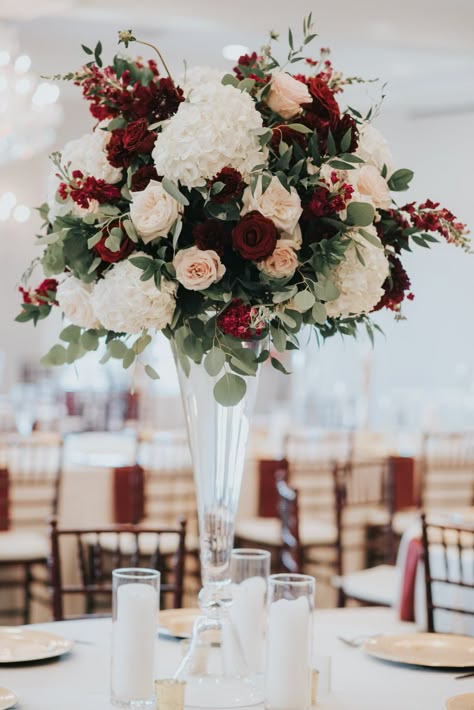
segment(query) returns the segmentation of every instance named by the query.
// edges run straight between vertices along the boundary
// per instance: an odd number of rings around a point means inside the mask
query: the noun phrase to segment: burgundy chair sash
[[[126,466],[114,468],[114,475],[113,486],[114,492],[114,517],[116,523],[137,523],[144,517],[144,470],[138,465]]]
[[[417,538],[413,538],[408,544],[407,552],[403,574],[401,597],[399,611],[399,617],[401,621],[415,621],[415,586],[418,563],[422,558],[423,554],[423,547],[421,539]]]
[[[9,529],[9,473],[7,468],[0,468],[0,531],[4,531]]]

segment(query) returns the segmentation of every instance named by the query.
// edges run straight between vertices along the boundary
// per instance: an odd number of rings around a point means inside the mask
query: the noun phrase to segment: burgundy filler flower
[[[211,194],[211,200],[217,203],[224,203],[237,198],[241,195],[245,187],[245,183],[243,182],[241,173],[232,167],[225,167],[209,181],[206,187],[210,190],[215,183],[223,183],[224,187],[216,194]]]
[[[209,220],[195,226],[193,230],[193,236],[197,247],[202,250],[213,250],[222,257],[226,248],[231,245],[231,236],[223,221],[217,220]]]
[[[234,298],[232,302],[217,319],[217,323],[221,332],[243,340],[247,340],[252,338],[256,335],[260,335],[263,329],[263,324],[252,325],[255,315],[255,309],[250,306],[243,303],[242,300]]]

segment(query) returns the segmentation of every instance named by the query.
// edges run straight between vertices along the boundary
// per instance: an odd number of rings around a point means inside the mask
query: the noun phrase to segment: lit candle
[[[112,683],[114,697],[123,702],[132,701],[147,701],[154,697],[154,679],[155,643],[158,618],[158,595],[155,587],[141,583],[129,583],[118,586],[117,597],[116,618],[113,624]]]
[[[250,671],[259,673],[263,671],[264,638],[265,622],[266,580],[261,577],[252,577],[242,581],[240,584],[232,585],[233,595],[234,600],[230,610],[231,619],[237,631],[246,662]]]
[[[266,708],[278,709],[289,708],[293,710],[304,710],[311,705],[311,676],[310,657],[311,635],[311,613],[307,598],[301,597],[293,600],[281,599],[270,604],[267,631],[267,650],[265,680],[265,692]]]

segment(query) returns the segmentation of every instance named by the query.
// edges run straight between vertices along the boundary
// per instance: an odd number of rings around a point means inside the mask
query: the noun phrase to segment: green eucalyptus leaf
[[[315,301],[315,296],[308,290],[304,290],[297,293],[293,300],[294,305],[296,309],[302,312],[306,312],[307,310],[311,309]]]
[[[146,364],[144,369],[146,373],[151,379],[155,380],[159,379],[159,375],[156,371],[151,365],[147,364]]]
[[[81,334],[81,329],[79,326],[71,324],[63,329],[60,333],[59,337],[62,340],[69,343],[74,342],[78,342]]]
[[[87,330],[81,335],[80,342],[83,348],[88,351],[93,351],[97,350],[99,343],[99,339],[96,330]]]
[[[368,231],[363,229],[359,229],[359,234],[372,245],[380,249],[384,248],[379,238],[375,235]]]
[[[188,206],[189,202],[185,195],[178,189],[180,188],[167,177],[163,177],[161,184],[164,190],[178,202],[184,206]]]
[[[223,406],[227,407],[234,406],[240,402],[246,394],[247,386],[245,380],[237,374],[227,373],[221,377],[215,385],[213,390],[216,401]]]
[[[353,226],[365,227],[373,223],[374,217],[375,216],[374,209],[371,204],[359,202],[350,202],[347,207],[347,214],[346,221],[348,225]]]
[[[217,376],[222,369],[225,363],[225,356],[222,350],[214,346],[206,355],[204,361],[204,366],[208,374],[212,377]]]
[[[41,364],[48,366],[60,366],[66,363],[67,353],[66,349],[62,345],[57,344],[52,347],[48,352],[48,353],[41,358]]]
[[[123,359],[128,349],[126,345],[123,341],[114,339],[110,341],[107,345],[107,350],[111,357],[119,359]]]
[[[274,368],[283,374],[287,375],[290,374],[286,369],[282,363],[276,358],[275,357],[271,357],[271,363]]]

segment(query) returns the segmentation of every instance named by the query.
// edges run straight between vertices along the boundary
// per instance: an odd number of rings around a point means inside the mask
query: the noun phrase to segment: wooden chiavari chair
[[[1,610],[0,615],[11,617],[22,615],[23,623],[29,623],[32,599],[48,606],[47,595],[37,595],[38,588],[47,586],[47,574],[46,569],[49,550],[47,531],[47,521],[57,510],[63,456],[62,439],[57,435],[39,432],[25,438],[17,437],[10,440],[2,450],[0,467],[3,471],[4,500],[3,513],[9,517],[0,524],[0,588],[23,590],[23,606]]]
[[[110,612],[110,605],[112,588],[111,577],[112,570],[121,567],[145,567],[159,570],[161,574],[160,592],[162,608],[166,606],[166,599],[171,595],[173,608],[178,608],[182,606],[184,580],[186,519],[180,519],[178,526],[166,527],[126,524],[84,529],[59,529],[54,518],[50,524],[51,546],[50,566],[52,609],[55,621],[65,619],[65,598],[73,595],[82,597],[87,615],[93,614],[99,609],[104,610],[104,598],[108,603],[105,608]],[[70,540],[74,543],[80,580],[75,584],[68,584],[63,581],[62,564],[62,543]],[[71,546],[67,548],[70,555]]]
[[[422,534],[424,565],[427,620],[428,632],[443,631],[474,635],[474,527],[430,522],[424,512],[421,517],[422,521]]]
[[[466,432],[448,432],[426,433],[423,438],[422,453],[419,466],[420,484],[420,507],[426,510],[446,509],[454,510],[472,505],[474,501],[474,431]]]

